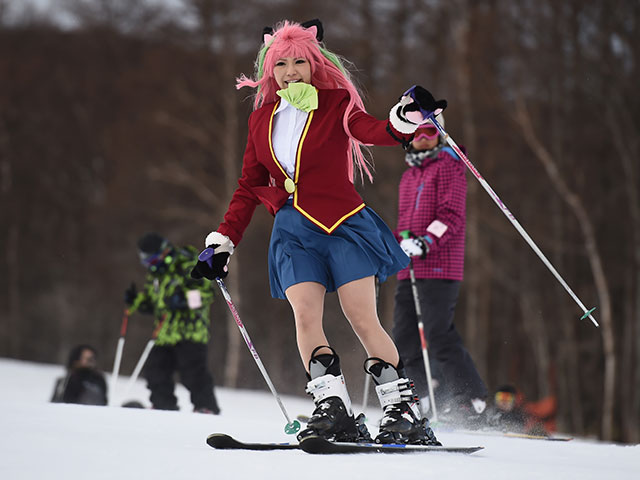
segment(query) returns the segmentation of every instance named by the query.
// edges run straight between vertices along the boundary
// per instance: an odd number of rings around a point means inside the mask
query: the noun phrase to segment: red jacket
[[[366,206],[348,176],[347,152],[349,147],[349,139],[343,127],[343,117],[349,100],[347,92],[341,89],[318,90],[318,108],[310,112],[298,146],[294,181],[296,186],[293,198],[293,206],[302,214],[329,234],[345,220]],[[263,203],[273,216],[283,206],[290,194],[283,187],[288,178],[274,154],[271,141],[274,114],[279,102],[264,105],[252,113],[249,119],[249,132],[243,160],[242,173],[224,218],[217,231],[229,237],[235,245],[239,243],[257,205]],[[398,143],[386,128],[391,129],[396,138],[408,139],[412,135],[403,135],[392,127],[387,120],[379,120],[362,111],[354,111],[349,118],[349,128],[352,135],[365,144],[394,146]]]

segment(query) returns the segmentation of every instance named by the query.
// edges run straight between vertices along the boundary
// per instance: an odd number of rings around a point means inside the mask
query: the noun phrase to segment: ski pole
[[[524,239],[574,300],[584,313],[581,319],[589,318],[596,327],[600,326],[591,314],[596,308],[587,309],[534,242],[524,229],[493,190],[466,156],[435,118],[435,114],[431,113],[428,117],[433,123],[447,142],[453,149],[480,183],[496,204]]]
[[[300,428],[300,423],[296,420],[291,420],[261,360],[245,328],[233,303],[222,279],[215,278],[223,294],[236,323],[244,339],[246,344],[272,393],[287,421],[285,428],[286,434],[295,434]]]
[[[432,422],[438,422],[437,412],[434,395],[433,383],[430,366],[427,344],[424,331],[424,327],[418,292],[413,264],[413,259],[410,259],[410,274],[412,293],[414,301],[416,313],[418,321],[418,328],[420,337],[422,354],[426,373],[429,396],[432,412]]]
[[[115,394],[117,379],[119,373],[122,355],[124,346],[127,327],[129,314],[129,310],[125,308],[122,320],[120,332],[120,336],[118,340],[112,375],[110,385],[109,406],[113,405]]]
[[[229,293],[222,279],[216,277],[216,281],[223,295],[235,321],[257,365],[287,421],[285,428],[286,434],[295,434],[300,428],[300,424],[298,420],[291,420],[260,358],[249,336],[247,331],[242,322],[235,306],[232,301]],[[214,254],[214,249],[209,247],[202,251],[197,259],[206,262],[211,266],[212,258]]]
[[[154,330],[152,337],[147,343],[143,351],[126,386],[124,392],[122,396],[126,397],[139,376],[146,361],[153,347],[154,347],[157,336],[164,322],[166,315],[164,315],[162,320]]]

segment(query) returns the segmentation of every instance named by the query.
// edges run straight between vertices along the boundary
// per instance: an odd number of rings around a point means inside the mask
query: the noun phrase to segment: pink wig
[[[265,41],[256,60],[255,81],[242,74],[237,80],[236,88],[248,87],[257,88],[257,92],[254,99],[254,110],[265,104],[275,102],[278,98],[276,91],[280,89],[273,74],[276,61],[283,57],[305,58],[310,63],[311,73],[311,82],[317,89],[344,89],[348,92],[349,100],[343,119],[343,126],[350,139],[350,146],[347,153],[349,164],[348,169],[350,180],[354,181],[354,163],[358,168],[361,174],[365,173],[372,182],[372,177],[362,150],[363,144],[353,137],[348,126],[348,120],[354,109],[365,111],[363,102],[357,89],[351,80],[349,73],[342,64],[340,57],[325,49],[316,39],[316,27],[305,28],[296,23],[285,21],[276,27],[273,35],[265,35]]]

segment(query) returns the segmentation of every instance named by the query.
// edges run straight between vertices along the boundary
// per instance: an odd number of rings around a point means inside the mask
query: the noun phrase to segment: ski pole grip
[[[212,263],[215,250],[211,247],[207,247],[199,254],[198,259],[199,261],[206,262],[212,269]]]

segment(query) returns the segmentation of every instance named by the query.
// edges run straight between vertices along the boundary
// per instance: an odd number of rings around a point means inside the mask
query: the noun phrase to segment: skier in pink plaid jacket
[[[487,390],[453,322],[460,284],[463,278],[466,213],[466,191],[467,187],[464,164],[450,147],[446,146],[434,125],[428,123],[418,129],[405,155],[405,160],[409,167],[402,176],[399,186],[399,207],[397,228],[395,233],[402,248],[412,260],[432,371],[438,385],[435,391],[439,419],[471,428],[484,422]],[[418,321],[411,284],[409,266],[397,273],[398,282],[395,297],[393,334],[408,376],[413,379],[419,396],[423,398],[422,405],[429,409],[427,380],[417,325]],[[440,114],[437,119],[444,127],[444,120]]]

